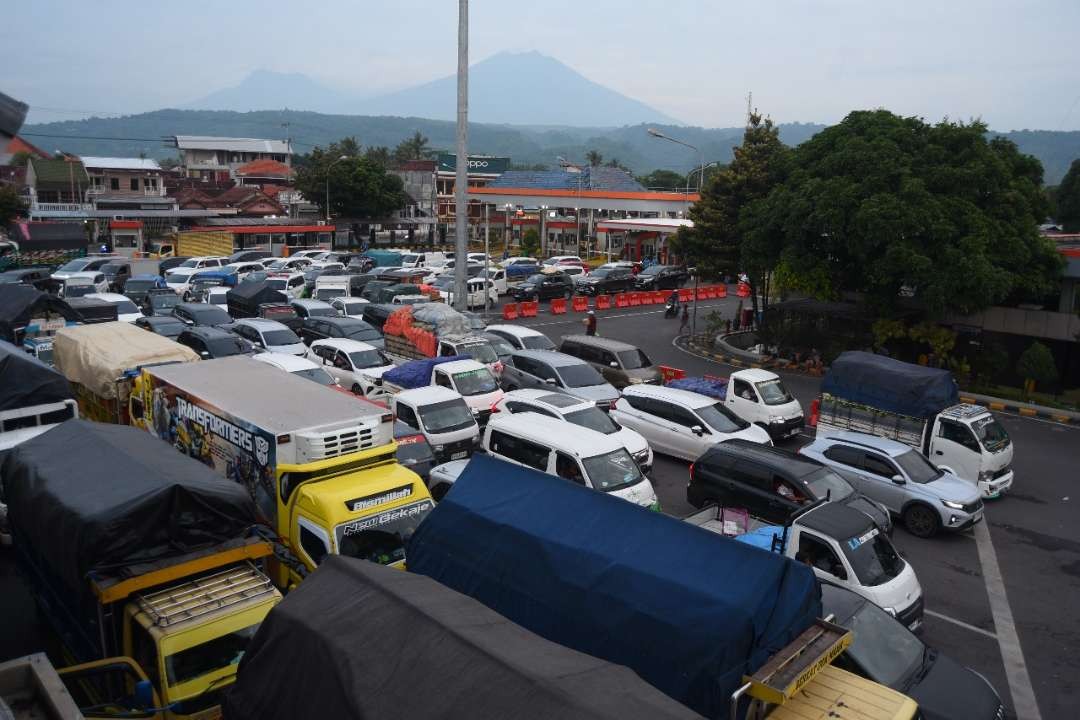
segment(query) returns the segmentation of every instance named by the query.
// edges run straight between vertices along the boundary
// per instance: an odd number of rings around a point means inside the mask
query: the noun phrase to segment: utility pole
[[[457,94],[457,132],[455,192],[455,231],[454,306],[459,312],[467,309],[466,265],[467,249],[468,210],[467,202],[468,180],[467,129],[468,113],[468,0],[459,0]]]

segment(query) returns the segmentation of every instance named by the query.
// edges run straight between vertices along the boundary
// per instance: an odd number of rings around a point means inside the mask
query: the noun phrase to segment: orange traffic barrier
[[[550,304],[550,309],[553,314],[565,314],[567,310],[566,301],[565,299],[553,299]]]
[[[665,384],[673,380],[686,378],[685,370],[664,365],[660,365],[659,368],[661,372],[663,381]]]
[[[581,312],[589,309],[588,298],[584,296],[575,296],[572,301],[572,309],[576,312]]]
[[[615,296],[615,308],[624,308],[629,306],[629,293],[620,293]]]
[[[652,291],[652,304],[664,304],[669,294],[664,291]]]
[[[629,299],[628,305],[632,307],[635,306],[639,306],[641,303],[641,294],[637,292],[628,293]]]
[[[812,401],[808,421],[808,425],[811,427],[817,427],[820,411],[820,398],[817,398]]]
[[[603,310],[610,309],[611,305],[611,296],[607,295],[598,295],[596,299],[595,306],[597,310]]]
[[[520,317],[536,317],[538,312],[538,301],[527,301],[520,303]]]
[[[739,282],[737,289],[737,296],[741,298],[748,298],[750,295],[750,288],[747,283]]]
[[[718,295],[718,288],[715,286],[707,286],[706,289],[706,299],[716,299]]]
[[[689,302],[693,299],[694,291],[691,289],[679,289],[679,301],[683,303]]]
[[[716,287],[717,293],[717,298],[727,298],[727,285],[720,285]]]
[[[514,320],[518,318],[518,307],[517,303],[508,303],[504,305],[502,313],[504,320]]]
[[[697,300],[703,300],[708,299],[707,288],[702,287],[698,288],[696,292]]]

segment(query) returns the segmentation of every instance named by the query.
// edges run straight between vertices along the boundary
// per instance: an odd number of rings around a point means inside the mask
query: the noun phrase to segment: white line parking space
[[[994,633],[946,615],[932,611],[927,609],[923,611],[925,615],[939,619],[995,640],[998,640],[997,635]]]

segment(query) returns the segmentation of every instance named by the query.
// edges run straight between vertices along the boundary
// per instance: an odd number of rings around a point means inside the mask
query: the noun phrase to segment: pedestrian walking
[[[595,336],[597,328],[597,320],[594,311],[588,311],[586,316],[583,321],[586,329],[585,332],[587,336]]]
[[[680,328],[680,336],[686,333],[689,321],[689,308],[688,304],[684,304],[682,313],[681,317]]]

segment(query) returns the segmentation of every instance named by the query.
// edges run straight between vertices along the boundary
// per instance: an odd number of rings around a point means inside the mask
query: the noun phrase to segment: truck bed
[[[821,398],[817,430],[819,436],[830,431],[848,430],[866,433],[898,441],[917,449],[921,449],[926,422],[921,419],[888,412],[824,394]]]

